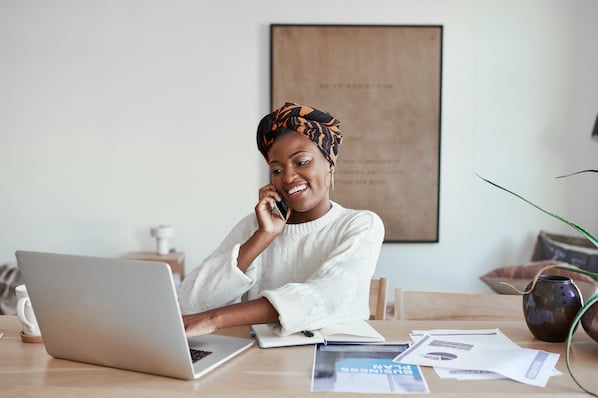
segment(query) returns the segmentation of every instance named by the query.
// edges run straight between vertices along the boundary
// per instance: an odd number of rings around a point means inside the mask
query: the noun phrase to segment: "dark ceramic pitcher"
[[[570,278],[558,275],[552,275],[546,274],[539,277],[533,290],[523,296],[523,310],[526,323],[532,334],[540,340],[551,342],[562,342],[566,340],[569,331],[575,317],[582,306],[581,294],[578,288]],[[531,288],[532,282],[526,287],[526,291]]]
[[[582,317],[581,321],[583,328],[592,339],[598,342],[598,302],[593,303],[586,311]]]

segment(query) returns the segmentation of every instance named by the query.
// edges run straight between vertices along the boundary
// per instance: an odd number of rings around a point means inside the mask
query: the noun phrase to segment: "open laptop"
[[[16,257],[30,297],[48,354],[58,358],[184,379],[196,379],[251,346],[254,340],[212,334],[190,338],[186,337],[171,271],[168,264],[159,262],[95,257],[24,251],[16,251]],[[191,352],[202,359],[192,362]]]

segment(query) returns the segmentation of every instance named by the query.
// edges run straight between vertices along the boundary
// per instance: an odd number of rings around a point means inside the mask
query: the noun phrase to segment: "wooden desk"
[[[371,397],[372,394],[310,393],[313,346],[261,349],[255,346],[196,381],[187,381],[55,359],[47,354],[43,345],[22,343],[18,332],[20,327],[15,316],[0,316],[0,329],[5,334],[0,340],[0,395],[4,397],[54,397],[61,398],[78,397],[150,397],[306,397]],[[474,397],[587,397],[570,378],[565,365],[565,343],[544,343],[533,338],[523,321],[372,321],[373,325],[389,340],[407,341],[410,330],[417,329],[450,328],[473,329],[498,327],[516,343],[524,347],[540,349],[561,354],[557,367],[564,375],[550,378],[546,388],[533,387],[506,379],[481,381],[462,381],[439,379],[431,368],[422,368],[430,388],[432,397],[451,397],[455,398]],[[572,354],[572,362],[577,378],[588,388],[594,392],[598,391],[598,345],[580,329],[575,333]],[[223,330],[222,334],[248,337],[248,328],[242,327]],[[400,394],[421,397],[426,395]]]

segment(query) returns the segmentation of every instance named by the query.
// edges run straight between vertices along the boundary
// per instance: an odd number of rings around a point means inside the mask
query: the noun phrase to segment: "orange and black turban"
[[[257,145],[259,150],[268,162],[268,152],[280,133],[280,129],[286,128],[296,131],[305,136],[317,145],[321,152],[331,165],[335,165],[339,147],[342,141],[343,137],[339,129],[340,122],[335,118],[329,114],[307,106],[287,102],[282,107],[263,117],[258,126],[257,133]]]

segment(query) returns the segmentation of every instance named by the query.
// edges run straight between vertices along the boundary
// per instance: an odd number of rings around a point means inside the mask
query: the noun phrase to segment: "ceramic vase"
[[[523,308],[525,320],[530,331],[538,339],[550,342],[562,342],[566,340],[571,326],[576,315],[582,306],[582,297],[578,288],[570,278],[563,276],[546,274],[539,277],[532,291],[523,295]],[[528,291],[532,285],[531,281],[525,290]]]
[[[590,337],[598,343],[598,301],[588,308],[582,317],[581,321],[583,328]]]

